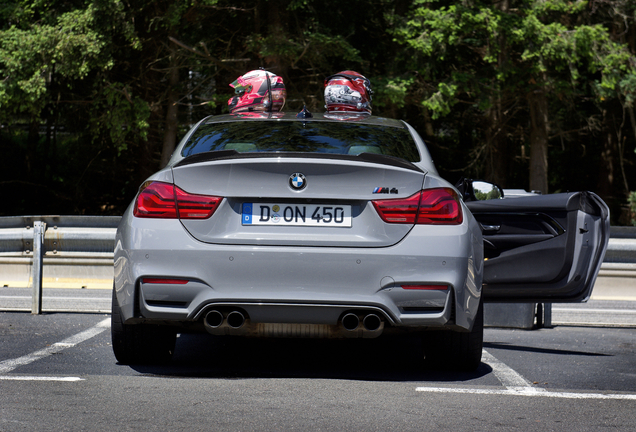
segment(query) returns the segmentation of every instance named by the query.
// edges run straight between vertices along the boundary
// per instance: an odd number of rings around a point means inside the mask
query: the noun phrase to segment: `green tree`
[[[27,144],[27,171],[30,176],[34,174],[35,155],[40,123],[50,114],[46,112],[56,98],[60,98],[62,91],[72,90],[76,83],[83,80],[94,70],[108,69],[112,64],[111,60],[101,55],[106,42],[95,29],[97,7],[86,3],[83,8],[67,10],[59,5],[52,5],[45,3],[24,1],[7,5],[3,10],[4,25],[0,32],[0,102],[0,122],[5,123],[17,121],[24,123],[29,129]]]
[[[614,41],[606,26],[589,22],[587,2],[510,0],[494,3],[487,1],[460,2],[429,0],[416,0],[410,16],[395,33],[395,37],[413,53],[411,66],[421,78],[413,84],[423,87],[422,106],[436,118],[446,116],[460,103],[470,103],[481,115],[485,124],[485,143],[475,156],[507,154],[505,147],[513,125],[523,130],[523,138],[529,148],[529,185],[531,189],[548,193],[548,143],[552,125],[550,109],[564,100],[592,97],[599,101],[617,97],[617,92],[633,95],[632,77],[636,76],[634,58],[624,45]],[[498,159],[490,172],[504,172],[503,160]],[[528,118],[526,125],[518,121],[519,116]],[[505,185],[505,178],[495,180]]]
[[[424,134],[441,173],[450,180],[462,173],[491,180],[505,187],[558,188],[597,188],[605,199],[619,194],[622,205],[630,185],[636,183],[634,147],[636,139],[634,54],[636,50],[635,5],[631,0],[546,1],[516,0],[490,1],[413,0],[343,1],[335,0],[199,0],[195,2],[180,0],[51,0],[9,0],[0,9],[0,148],[13,162],[1,162],[5,178],[20,205],[0,212],[44,212],[42,203],[63,212],[121,213],[145,178],[165,163],[187,128],[206,115],[224,113],[233,90],[227,85],[249,70],[262,67],[283,77],[289,93],[285,110],[323,111],[324,78],[340,70],[355,69],[373,81],[373,114],[405,119]],[[25,198],[46,191],[37,201]]]

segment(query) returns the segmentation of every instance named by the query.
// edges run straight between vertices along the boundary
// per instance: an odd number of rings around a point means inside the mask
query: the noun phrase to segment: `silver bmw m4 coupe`
[[[112,339],[115,356],[123,364],[158,362],[170,359],[178,333],[206,331],[214,335],[281,338],[388,338],[402,333],[422,334],[427,359],[436,359],[458,369],[473,370],[480,364],[483,338],[483,302],[575,302],[589,299],[609,238],[609,210],[603,201],[591,192],[506,197],[496,185],[466,180],[454,186],[439,176],[423,140],[412,127],[401,121],[371,116],[312,114],[305,112],[301,115],[278,113],[251,113],[209,117],[196,124],[181,141],[167,166],[146,180],[121,220],[116,239],[112,321]]]

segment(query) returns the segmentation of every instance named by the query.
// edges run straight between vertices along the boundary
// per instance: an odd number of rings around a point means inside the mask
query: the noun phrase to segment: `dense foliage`
[[[0,5],[0,141],[3,196],[0,214],[121,214],[136,192],[139,183],[168,160],[174,146],[190,125],[206,115],[225,113],[232,90],[228,84],[248,70],[263,67],[283,77],[288,91],[286,110],[323,110],[323,78],[341,70],[353,68],[373,80],[375,114],[407,120],[425,137],[441,173],[453,183],[462,175],[494,181],[506,188],[524,188],[551,192],[586,189],[598,192],[612,207],[613,223],[629,223],[628,193],[636,187],[636,118],[633,105],[636,93],[636,3],[630,0],[378,0],[374,1],[296,0],[229,1],[225,0],[8,0]]]

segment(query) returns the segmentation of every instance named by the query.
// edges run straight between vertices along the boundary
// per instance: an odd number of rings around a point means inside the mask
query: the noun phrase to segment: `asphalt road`
[[[70,289],[44,288],[42,294],[42,310],[46,312],[75,312],[110,313],[112,296],[112,290],[108,289]],[[32,288],[25,288],[5,287],[0,289],[0,311],[31,311],[32,307],[32,300],[33,292]]]
[[[156,431],[227,431],[321,430],[330,431],[444,430],[463,431],[592,431],[603,430],[634,431],[636,423],[636,326],[611,327],[559,325],[552,329],[530,330],[486,329],[483,362],[475,373],[464,373],[422,368],[420,343],[413,338],[398,341],[248,340],[222,339],[207,335],[182,335],[178,340],[174,361],[166,366],[124,366],[117,363],[111,351],[108,314],[52,313],[33,315],[23,312],[2,312],[0,322],[0,431],[113,431],[141,430]]]

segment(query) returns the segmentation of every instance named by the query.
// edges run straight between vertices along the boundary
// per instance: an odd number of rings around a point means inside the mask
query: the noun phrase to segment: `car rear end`
[[[331,120],[322,116],[301,120],[288,117],[252,119],[230,116],[204,120],[184,139],[168,167],[151,177],[140,189],[139,195],[125,214],[117,234],[115,294],[124,324],[166,324],[184,331],[204,328],[212,334],[282,337],[375,337],[393,330],[439,328],[470,329],[480,303],[482,262],[481,239],[475,222],[451,186],[436,175],[419,138],[403,123],[384,119],[356,118],[352,121]]]

